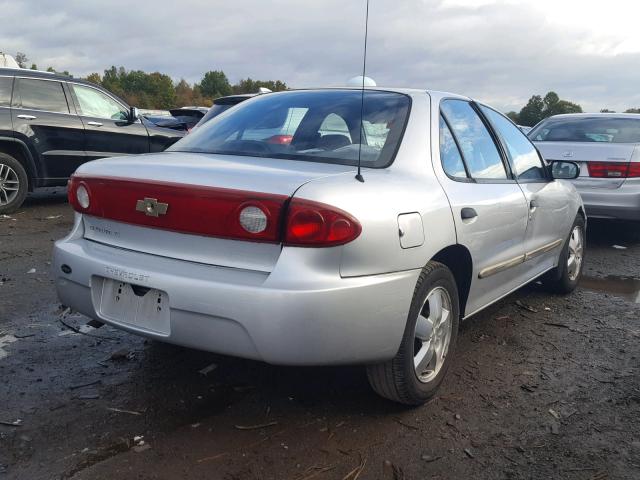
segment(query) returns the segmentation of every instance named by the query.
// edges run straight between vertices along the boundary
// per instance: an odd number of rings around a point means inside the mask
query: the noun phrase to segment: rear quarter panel
[[[446,196],[433,171],[431,160],[429,117],[430,108],[429,97],[426,93],[412,95],[412,106],[410,118],[401,145],[394,161],[389,167],[382,169],[363,169],[364,184],[355,179],[355,171],[335,177],[318,179],[304,185],[296,192],[296,196],[333,205],[353,215],[362,224],[362,232],[356,240],[342,247],[340,266],[341,277],[350,277],[379,274],[421,268],[442,248],[456,243],[455,231],[450,207]],[[408,213],[420,213],[424,234],[424,244],[410,248],[401,248],[397,216]]]

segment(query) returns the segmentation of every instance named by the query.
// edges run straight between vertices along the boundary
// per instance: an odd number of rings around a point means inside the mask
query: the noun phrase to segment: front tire
[[[546,274],[542,279],[543,284],[551,293],[566,294],[571,293],[577,286],[581,277],[584,264],[585,238],[585,219],[579,214],[573,224],[569,236],[565,242],[559,258],[558,266]]]
[[[458,292],[454,276],[446,266],[437,262],[429,262],[423,269],[416,285],[405,330],[399,350],[395,357],[387,362],[367,367],[367,375],[372,388],[384,398],[407,405],[421,405],[431,398],[437,391],[445,376],[454,353],[459,325],[459,307]]]
[[[28,191],[28,176],[23,166],[15,158],[0,152],[0,214],[7,214],[15,212],[23,203]]]

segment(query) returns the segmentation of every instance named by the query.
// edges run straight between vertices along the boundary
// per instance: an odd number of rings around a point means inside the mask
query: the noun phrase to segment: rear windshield
[[[532,141],[584,142],[621,143],[640,143],[640,115],[636,118],[598,118],[592,117],[557,119],[551,119],[543,122],[534,128],[528,135]]]
[[[391,164],[398,146],[410,111],[410,97],[400,93],[377,91],[365,91],[363,108],[361,100],[361,90],[322,90],[318,91],[294,91],[258,96],[235,107],[224,115],[200,127],[168,150],[177,151],[211,153],[299,160],[350,165],[357,165],[360,142],[362,166],[381,168]],[[360,132],[362,108],[362,135]]]

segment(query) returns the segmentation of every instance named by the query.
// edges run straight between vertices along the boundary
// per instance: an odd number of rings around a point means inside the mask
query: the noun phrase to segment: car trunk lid
[[[74,208],[84,214],[85,238],[105,244],[155,255],[220,266],[270,272],[274,266],[281,251],[281,222],[289,199],[300,186],[315,179],[352,172],[354,167],[329,164],[260,158],[174,152],[102,160],[83,165],[73,177],[70,198],[81,184],[88,189],[91,203],[87,210],[77,205],[76,198],[71,198]],[[238,220],[239,214],[247,206],[257,206],[267,214],[266,229],[254,235],[243,230]]]
[[[634,160],[634,149],[636,158],[640,152],[634,144],[595,142],[534,142],[546,161],[560,160],[573,161],[579,164],[581,168],[580,176],[575,180],[576,185],[592,188],[613,189],[619,188],[624,182],[626,178],[626,170],[630,162]]]

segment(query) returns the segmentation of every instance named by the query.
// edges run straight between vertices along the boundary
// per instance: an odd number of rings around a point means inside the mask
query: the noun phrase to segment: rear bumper
[[[588,217],[640,221],[640,183],[634,180],[626,180],[619,188],[613,189],[601,189],[576,186],[578,191],[582,197]]]
[[[301,255],[313,255],[310,249],[284,249],[275,271],[267,273],[212,266],[177,260],[115,248],[79,238],[70,237],[55,243],[52,266],[61,303],[86,315],[135,334],[189,347],[277,364],[298,365],[319,365],[379,362],[393,357],[399,348],[419,270],[352,278],[342,278],[337,274],[329,275],[311,261],[302,259]],[[139,284],[168,293],[170,308],[170,333],[163,335],[128,324],[111,321],[99,315],[102,278],[110,278]],[[65,275],[60,268],[64,263],[72,269],[71,273]],[[286,263],[297,269],[294,275]]]

